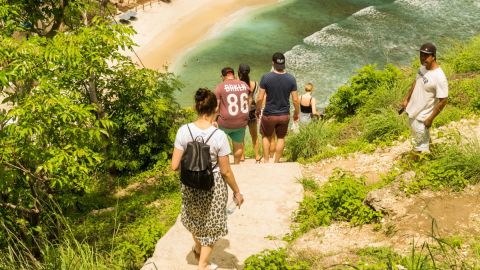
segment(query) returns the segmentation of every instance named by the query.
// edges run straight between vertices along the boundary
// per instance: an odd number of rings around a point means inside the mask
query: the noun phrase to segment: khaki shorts
[[[410,117],[409,121],[411,129],[412,135],[412,143],[414,147],[414,150],[417,151],[422,152],[429,151],[429,146],[430,138],[429,129],[425,127],[425,126],[423,122],[415,119],[411,119]]]
[[[276,136],[281,139],[285,137],[287,135],[290,116],[288,115],[271,115],[267,116],[263,115],[261,119],[261,124],[260,128],[262,136],[271,137],[275,131]]]

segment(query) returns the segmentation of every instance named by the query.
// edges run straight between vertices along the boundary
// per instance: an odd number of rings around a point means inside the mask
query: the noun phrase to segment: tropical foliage
[[[174,100],[173,93],[181,86],[173,74],[140,68],[121,52],[132,48],[133,43],[130,37],[134,33],[133,29],[122,25],[114,24],[105,16],[107,5],[99,6],[100,13],[95,14],[89,1],[16,1],[0,0],[0,23],[3,29],[0,36],[0,86],[3,103],[11,109],[0,111],[0,211],[2,217],[0,226],[0,248],[6,247],[8,243],[23,241],[28,245],[42,238],[38,237],[44,232],[48,234],[45,239],[53,239],[58,232],[46,231],[45,227],[51,218],[51,211],[66,212],[81,210],[80,202],[85,195],[96,190],[109,190],[113,185],[111,176],[135,173],[152,167],[158,162],[164,163],[168,156],[176,128],[188,115]],[[18,235],[19,239],[8,239],[13,235]]]

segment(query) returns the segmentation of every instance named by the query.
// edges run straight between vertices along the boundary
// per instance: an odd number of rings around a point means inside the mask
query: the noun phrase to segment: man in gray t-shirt
[[[256,110],[257,120],[260,114],[262,105],[266,94],[266,101],[261,120],[260,130],[262,135],[264,162],[268,164],[270,155],[269,150],[273,137],[274,131],[277,137],[277,142],[275,152],[275,158],[274,162],[279,162],[284,150],[285,142],[285,137],[288,131],[288,126],[290,118],[290,97],[291,95],[294,107],[294,121],[298,121],[299,115],[299,105],[296,80],[293,76],[285,71],[285,56],[278,52],[272,55],[272,63],[274,70],[263,75],[260,82],[260,87],[256,102],[257,106]]]

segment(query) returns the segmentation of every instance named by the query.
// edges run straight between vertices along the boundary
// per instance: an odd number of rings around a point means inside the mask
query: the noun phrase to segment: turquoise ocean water
[[[239,63],[244,62],[251,66],[251,78],[259,81],[262,74],[269,71],[271,67],[271,56],[275,51],[285,52],[288,71],[296,76],[299,90],[303,91],[303,85],[311,81],[315,86],[315,95],[321,108],[327,105],[329,96],[353,74],[355,70],[365,65],[375,63],[381,67],[387,63],[392,63],[398,66],[410,65],[419,55],[415,50],[424,42],[434,42],[437,46],[437,55],[441,64],[442,53],[456,41],[464,41],[475,35],[480,34],[480,0],[297,0],[284,1],[280,4],[251,12],[237,20],[213,38],[199,44],[182,58],[173,70],[185,85],[184,89],[176,95],[178,100],[183,106],[190,106],[193,102],[193,92],[199,87],[208,87],[212,90],[220,81],[220,69],[225,66],[231,66],[236,70]]]

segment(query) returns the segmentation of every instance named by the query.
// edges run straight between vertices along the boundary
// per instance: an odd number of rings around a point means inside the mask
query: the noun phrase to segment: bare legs
[[[264,163],[268,163],[270,158],[274,158],[275,163],[279,162],[279,161],[282,156],[285,143],[285,139],[278,139],[274,133],[271,137],[263,136],[262,140],[264,157]]]
[[[200,270],[207,270],[209,269],[208,265],[208,261],[213,249],[213,246],[202,246],[200,256],[198,268]]]
[[[194,248],[196,253],[200,254],[199,260],[198,267],[199,270],[209,270],[208,263],[208,261],[213,249],[213,246],[201,246],[201,245],[197,238],[193,235],[192,236],[193,238],[195,243],[195,247]]]
[[[275,157],[274,162],[276,163],[280,162],[280,158],[282,157],[285,144],[285,139],[283,138],[277,138],[276,146],[275,151]]]
[[[259,150],[258,132],[257,125],[257,121],[251,121],[248,125],[249,129],[249,133],[250,133],[254,150],[255,155],[255,159],[258,160],[260,159]]]
[[[273,132],[272,139],[270,142],[269,154],[270,158],[273,158],[276,151],[276,134],[274,133]]]
[[[257,128],[257,121],[249,121],[248,126],[249,132],[251,137],[255,155],[255,160],[257,161],[260,159],[259,150],[258,129]],[[245,159],[245,142],[244,145],[244,152],[243,150],[241,161],[244,161]]]
[[[243,143],[233,142],[233,150],[234,160],[234,164],[239,164],[241,160],[242,155],[244,151],[243,152],[244,145]]]

